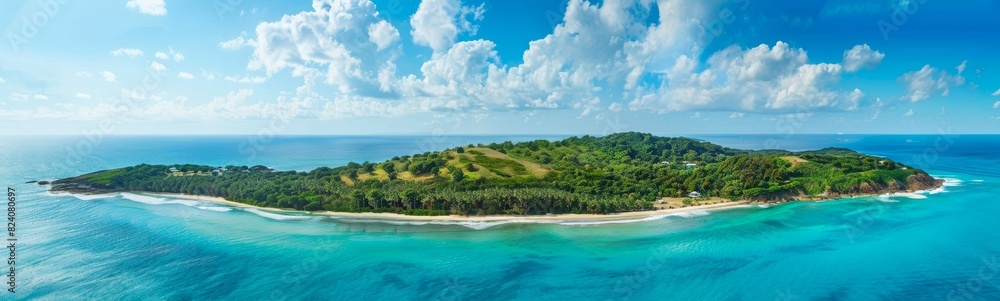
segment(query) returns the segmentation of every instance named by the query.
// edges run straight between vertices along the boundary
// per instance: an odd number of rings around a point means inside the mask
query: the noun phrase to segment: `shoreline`
[[[625,212],[612,214],[564,214],[530,215],[517,216],[513,215],[464,216],[454,215],[426,216],[407,215],[392,213],[315,211],[315,212],[257,206],[226,200],[220,197],[172,193],[159,193],[136,191],[124,191],[129,193],[167,198],[198,200],[242,208],[249,208],[273,212],[290,212],[349,219],[421,222],[507,222],[514,221],[537,222],[602,222],[625,221],[696,211],[713,211],[745,207],[749,206],[747,201],[737,201],[670,209]]]
[[[110,193],[127,193],[157,197],[200,201],[224,205],[236,208],[252,209],[275,213],[291,213],[330,217],[349,221],[420,222],[479,223],[514,222],[559,223],[590,222],[627,222],[638,221],[654,217],[662,217],[702,211],[714,211],[747,207],[760,204],[756,202],[747,200],[734,201],[678,208],[643,211],[636,211],[607,214],[558,214],[536,215],[504,215],[470,216],[449,215],[427,216],[408,215],[395,213],[307,211],[256,206],[227,200],[221,197],[175,193],[136,191],[119,191]],[[899,194],[919,194],[928,193],[943,188],[946,180],[939,180],[934,187],[926,189],[901,191],[878,194],[860,194],[847,196],[843,195],[795,199],[778,202],[764,202],[771,205],[793,202],[814,202],[863,197],[870,197],[891,196]],[[62,192],[70,194],[89,195],[86,193]]]

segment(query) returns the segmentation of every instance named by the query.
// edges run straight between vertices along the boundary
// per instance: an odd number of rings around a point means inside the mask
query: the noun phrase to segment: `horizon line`
[[[1000,133],[798,133],[794,134],[780,133],[674,133],[669,134],[638,131],[622,131],[612,133],[602,134],[586,133],[560,134],[502,133],[473,133],[451,134],[417,133],[383,133],[361,134],[275,134],[271,135],[242,133],[189,133],[167,134],[158,133],[138,134],[105,134],[99,136],[116,137],[217,137],[232,136],[236,137],[259,136],[282,137],[379,137],[402,136],[438,136],[442,137],[483,136],[594,136],[598,137],[621,133],[633,132],[666,137],[705,136],[811,136],[823,135],[844,136],[850,135],[883,136],[898,136],[913,135],[926,136],[930,135],[943,136],[976,135],[986,136],[991,135],[1000,135]],[[93,136],[85,133],[77,134],[0,134],[0,137],[70,137]]]

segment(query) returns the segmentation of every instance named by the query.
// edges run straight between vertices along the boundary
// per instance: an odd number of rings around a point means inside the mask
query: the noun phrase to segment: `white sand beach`
[[[746,206],[747,202],[738,201],[686,207],[681,208],[628,212],[604,215],[600,214],[565,214],[531,215],[516,216],[512,215],[468,216],[449,215],[445,216],[419,216],[390,213],[368,213],[334,212],[328,211],[306,212],[310,214],[355,219],[366,219],[404,221],[436,221],[459,222],[491,222],[514,221],[563,222],[584,221],[588,222],[599,221],[620,221],[641,219],[656,216],[660,216],[697,211],[710,211],[737,208]],[[235,207],[250,208],[275,212],[305,212],[290,210],[255,206],[226,200],[220,197],[183,194],[138,192],[143,194],[161,197],[204,201],[217,203]]]

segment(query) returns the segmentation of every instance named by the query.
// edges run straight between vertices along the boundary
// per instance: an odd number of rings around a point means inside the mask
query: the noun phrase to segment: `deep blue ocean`
[[[1000,136],[965,135],[921,136],[795,135],[791,136],[729,135],[694,137],[735,148],[807,150],[835,146],[886,157],[922,168],[949,183],[943,189],[919,194],[789,203],[765,208],[757,206],[615,224],[432,224],[364,222],[322,217],[286,216],[190,201],[117,194],[100,198],[50,194],[43,186],[24,183],[143,163],[189,163],[211,165],[264,165],[283,170],[309,170],[316,167],[371,161],[472,143],[563,138],[514,136],[245,137],[225,136],[167,137],[0,137],[0,183],[17,191],[17,293],[2,292],[2,300],[671,300],[1000,300]]]

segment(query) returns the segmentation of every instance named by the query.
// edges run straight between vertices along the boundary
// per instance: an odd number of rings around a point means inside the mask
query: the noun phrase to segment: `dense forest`
[[[267,207],[350,212],[390,212],[417,215],[481,215],[500,214],[515,215],[561,213],[610,213],[653,209],[654,201],[664,197],[684,197],[697,190],[701,196],[740,200],[775,201],[799,197],[818,197],[915,189],[935,185],[935,181],[923,172],[883,158],[868,156],[845,149],[828,149],[799,153],[777,150],[755,151],[738,150],[688,138],[669,138],[631,132],[598,137],[586,136],[554,141],[540,140],[516,143],[508,142],[458,147],[442,151],[397,157],[381,163],[353,163],[334,168],[322,167],[308,172],[278,171],[262,166],[141,165],[97,172],[53,182],[53,190],[81,192],[136,191],[182,193],[223,197],[232,201]]]

